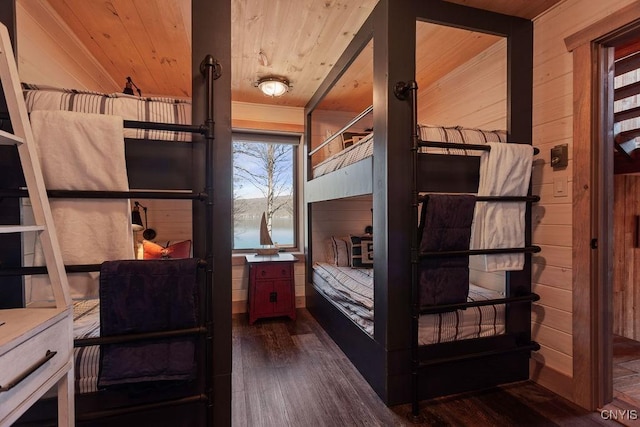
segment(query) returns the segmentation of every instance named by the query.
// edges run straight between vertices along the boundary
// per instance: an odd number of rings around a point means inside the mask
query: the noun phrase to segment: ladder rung
[[[21,144],[25,141],[23,139],[17,136],[7,132],[0,130],[0,145],[14,145]]]
[[[0,234],[15,233],[41,231],[45,230],[45,226],[41,225],[4,225],[0,227]]]

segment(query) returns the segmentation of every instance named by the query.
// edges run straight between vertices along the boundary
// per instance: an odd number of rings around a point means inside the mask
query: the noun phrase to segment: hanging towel
[[[532,145],[512,143],[488,143],[491,147],[490,152],[484,152],[481,156],[480,164],[478,196],[526,196],[528,192],[532,167],[533,149]],[[525,203],[507,202],[478,202],[475,209],[471,245],[471,249],[516,248],[525,247]],[[487,271],[504,271],[521,270],[524,265],[524,254],[500,254],[498,255],[484,255],[472,258],[472,267]]]
[[[122,117],[62,111],[33,111],[30,116],[31,124],[45,183],[46,189],[85,190],[104,190],[129,191],[125,160]],[[81,264],[101,264],[104,260],[133,259],[133,234],[131,226],[131,208],[128,200],[92,199],[55,199],[49,200],[64,263],[68,265]],[[98,273],[69,273],[70,295],[73,299],[96,298],[98,294]],[[32,276],[31,301],[52,300],[53,296],[47,276]],[[44,265],[44,256],[37,240],[33,265]]]
[[[117,261],[106,262],[102,265],[100,279],[100,328],[102,337],[190,328],[198,325],[197,312],[198,305],[196,271],[197,259],[178,259]],[[184,380],[194,378],[196,373],[195,348],[196,336],[181,336],[128,343],[101,345],[98,388],[121,384],[153,381]]]
[[[469,249],[471,230],[475,201],[475,195],[448,195],[432,194],[425,197],[421,212],[421,225],[420,252],[465,250]],[[419,264],[420,300],[420,306],[466,302],[469,290],[469,256],[452,256],[422,259]]]

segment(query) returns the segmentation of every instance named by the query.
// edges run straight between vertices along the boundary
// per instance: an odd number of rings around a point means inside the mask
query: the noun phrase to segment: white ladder
[[[16,420],[52,386],[58,384],[58,425],[63,426],[74,426],[73,332],[71,302],[67,278],[31,128],[8,31],[4,25],[0,24],[0,79],[14,134],[0,131],[0,145],[16,145],[18,152],[36,225],[0,225],[0,233],[13,233],[36,232],[39,237],[55,301],[55,308],[21,308],[0,310],[0,345],[0,400],[0,426],[10,425]]]

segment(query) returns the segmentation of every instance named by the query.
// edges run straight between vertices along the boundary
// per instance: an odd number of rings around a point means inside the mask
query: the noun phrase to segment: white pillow
[[[331,236],[325,240],[325,252],[326,262],[337,267],[350,267],[350,258],[349,251],[350,239],[341,237]]]

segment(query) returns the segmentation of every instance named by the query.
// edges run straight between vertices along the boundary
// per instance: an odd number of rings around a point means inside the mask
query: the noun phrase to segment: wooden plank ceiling
[[[372,11],[378,0],[232,0],[232,95],[234,101],[301,107],[305,105],[354,35]],[[129,75],[144,93],[190,98],[191,52],[190,0],[44,0],[51,6],[113,79],[123,84]],[[421,73],[418,79],[419,85],[424,85],[463,62],[495,42],[496,37],[426,24],[420,24],[418,38],[419,52],[428,52],[429,58],[418,56],[417,65]],[[449,0],[465,5],[528,18],[532,18],[561,0]],[[353,91],[355,86],[363,95],[370,91],[371,75],[363,70],[371,70],[372,49],[370,45],[361,56],[361,68],[342,78],[340,86]],[[254,85],[257,80],[268,75],[287,78],[292,84],[291,92],[280,98],[264,97]],[[340,108],[355,111],[368,102],[365,95],[360,98],[352,95],[353,105],[340,104]],[[338,99],[347,99],[335,89],[327,103],[338,108]],[[437,65],[428,59],[438,57]]]

